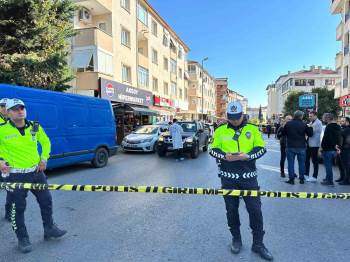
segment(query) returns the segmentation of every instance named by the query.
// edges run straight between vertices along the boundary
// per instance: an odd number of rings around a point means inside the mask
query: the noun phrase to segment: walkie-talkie
[[[33,121],[32,129],[31,130],[32,140],[35,141],[35,136],[36,134],[39,130],[39,122],[37,121]]]

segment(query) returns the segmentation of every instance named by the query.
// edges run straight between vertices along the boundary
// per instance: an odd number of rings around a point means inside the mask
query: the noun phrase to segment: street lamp
[[[204,57],[206,58],[202,59],[201,63],[202,69],[202,83],[201,94],[202,92],[201,97],[202,95],[201,99],[202,97],[201,101],[202,99],[201,106],[202,120],[204,120],[203,102],[203,96],[204,80],[204,65],[203,67],[204,61],[207,61],[208,59],[208,57]]]

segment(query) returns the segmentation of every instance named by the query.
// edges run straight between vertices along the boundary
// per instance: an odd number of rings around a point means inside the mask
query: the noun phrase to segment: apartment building
[[[228,103],[234,101],[240,101],[242,105],[244,113],[245,112],[247,112],[248,102],[247,98],[246,98],[235,91],[229,89],[228,78],[217,78],[215,79],[216,91],[216,114],[217,118],[226,118],[226,111]]]
[[[267,119],[277,120],[278,118],[278,100],[277,93],[276,84],[271,84],[267,86],[266,90],[268,99],[267,108]]]
[[[312,66],[306,70],[306,69],[295,72],[288,72],[288,74],[280,76],[275,83],[277,102],[277,110],[276,114],[281,115],[283,112],[284,105],[287,98],[291,92],[296,91],[312,92],[312,89],[317,88],[326,88],[330,90],[335,89],[336,83],[340,81],[341,78],[338,72],[328,68],[323,69],[321,66],[316,67]]]
[[[188,113],[187,118],[192,119],[201,119],[209,121],[214,121],[216,117],[216,97],[215,78],[213,77],[205,70],[202,67],[199,62],[193,61],[188,61],[189,87],[188,91],[189,101],[189,109]]]
[[[186,56],[189,51],[188,47],[168,24],[146,0],[74,0],[79,7],[74,18],[74,24],[77,34],[72,41],[72,54],[71,65],[77,74],[71,92],[110,99],[122,118],[122,122],[129,118],[134,122],[138,115],[138,121],[142,124],[153,122],[157,119],[166,121],[173,118],[178,113],[188,110],[188,81]],[[128,112],[130,116],[124,115]]]
[[[335,89],[335,98],[339,98],[339,103],[342,108],[342,116],[350,116],[350,89],[349,76],[350,56],[349,52],[350,44],[350,0],[331,0],[331,13],[334,15],[340,15],[341,19],[339,24],[336,29],[336,40],[341,41],[342,45],[341,51],[337,53],[335,59],[336,69],[339,73],[341,77],[337,83]]]

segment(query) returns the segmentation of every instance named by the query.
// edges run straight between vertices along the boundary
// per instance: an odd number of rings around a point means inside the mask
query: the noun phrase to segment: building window
[[[177,87],[175,82],[171,82],[171,95],[172,95],[176,96],[177,94]]]
[[[152,61],[154,64],[158,64],[158,52],[154,49],[152,49]]]
[[[166,34],[164,34],[163,37],[163,45],[166,47],[168,47],[169,43],[168,42],[168,38]]]
[[[137,14],[138,20],[147,26],[148,26],[148,13],[146,9],[146,8],[139,4],[137,6]]]
[[[184,88],[184,100],[187,101],[188,99],[188,92],[187,88]]]
[[[168,71],[169,69],[169,62],[168,58],[164,57],[163,60],[163,67],[165,71]]]
[[[182,59],[182,51],[180,48],[178,51],[178,58],[181,59]]]
[[[179,89],[179,98],[182,99],[182,89]]]
[[[315,80],[311,79],[295,79],[295,86],[314,86],[315,84]],[[289,82],[288,84],[290,84]]]
[[[152,79],[152,90],[156,92],[158,92],[158,79],[154,77]]]
[[[171,65],[171,73],[172,73],[176,74],[177,68],[177,64],[175,60],[171,59],[171,63],[170,61]]]
[[[113,59],[112,55],[106,53],[100,50],[97,51],[98,59],[98,66],[97,71],[103,73],[110,75],[113,75]]]
[[[124,82],[131,83],[131,69],[130,67],[123,64],[122,65],[122,81]]]
[[[129,12],[130,12],[130,0],[121,0],[121,7],[122,7]]]
[[[107,24],[105,22],[102,22],[98,23],[98,28],[103,31],[106,32],[107,30]]]
[[[153,19],[152,21],[152,29],[151,27],[152,31],[152,34],[157,37],[157,24]]]
[[[191,73],[196,73],[196,66],[194,65],[188,65],[188,72]]]
[[[121,44],[125,46],[130,47],[130,32],[124,28],[122,28],[121,33]]]
[[[149,74],[147,69],[143,67],[139,66],[138,67],[138,84],[140,87],[144,87],[148,88],[149,84]]]
[[[168,83],[166,82],[165,81],[163,85],[164,91],[164,95],[168,95],[169,94]]]
[[[182,70],[183,69],[179,68],[179,78],[182,79],[182,74],[183,76]]]
[[[325,82],[326,87],[327,86],[331,85],[335,85],[335,80],[333,79],[326,79]]]

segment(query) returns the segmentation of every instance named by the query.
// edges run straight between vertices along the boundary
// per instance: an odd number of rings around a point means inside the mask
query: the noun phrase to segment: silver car
[[[123,140],[121,145],[123,150],[125,151],[146,152],[155,152],[156,150],[156,143],[162,131],[163,131],[167,128],[165,126],[157,125],[146,125],[141,127],[134,132],[126,136]]]

